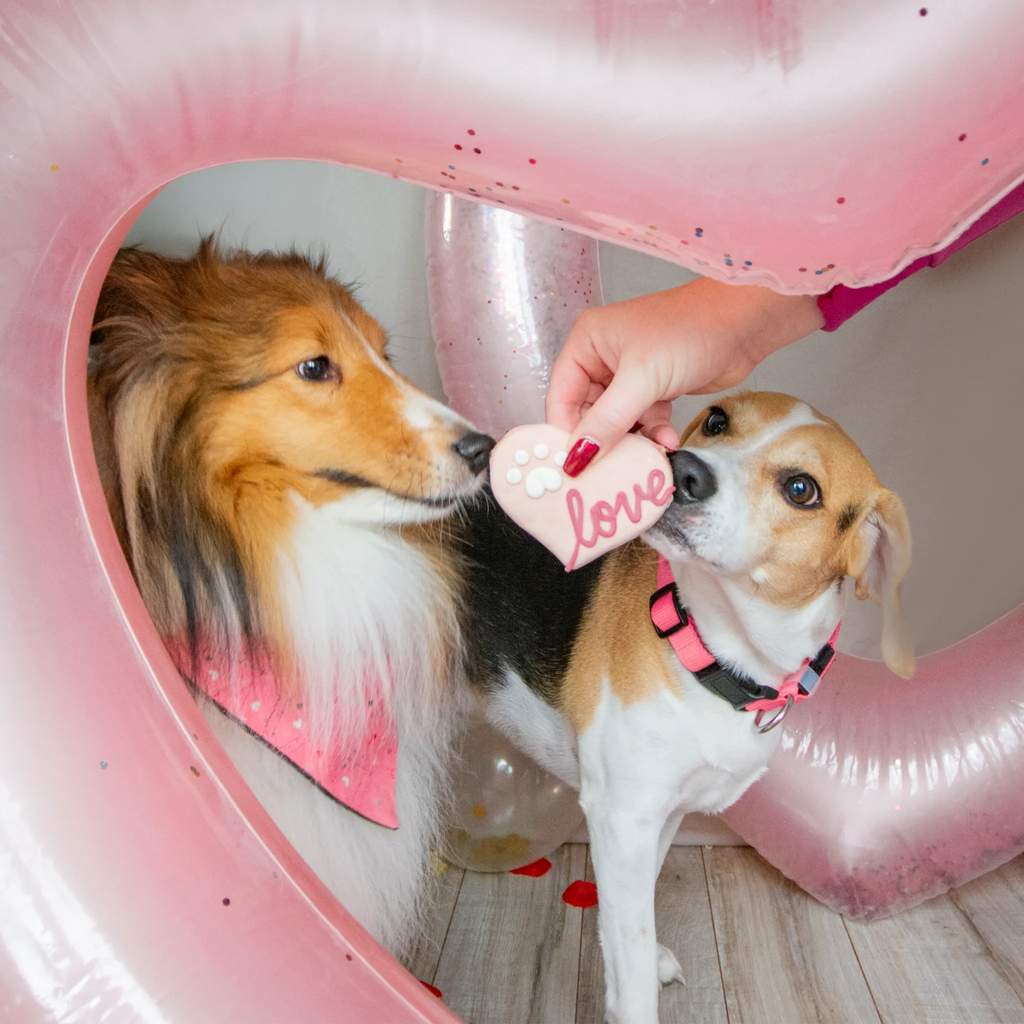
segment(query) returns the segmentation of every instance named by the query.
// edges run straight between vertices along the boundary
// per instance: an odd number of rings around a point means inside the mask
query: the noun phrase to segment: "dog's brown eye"
[[[702,427],[702,433],[706,436],[717,436],[721,434],[728,428],[729,422],[729,418],[725,411],[719,407],[715,406],[710,409]]]
[[[788,478],[783,485],[784,494],[788,501],[798,506],[807,507],[818,503],[820,495],[818,486],[812,477],[802,474]]]
[[[327,356],[320,356],[305,360],[296,365],[296,372],[301,378],[308,381],[319,382],[338,379],[340,375]]]

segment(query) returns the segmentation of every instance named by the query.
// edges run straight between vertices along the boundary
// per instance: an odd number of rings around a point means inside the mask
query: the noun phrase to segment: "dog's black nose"
[[[669,459],[673,472],[673,480],[676,490],[673,499],[683,504],[689,504],[705,501],[717,492],[717,480],[711,467],[690,450],[681,450],[670,454]]]
[[[489,454],[495,443],[494,439],[483,433],[473,432],[465,435],[453,444],[452,448],[461,458],[465,460],[474,474],[479,473],[487,467],[489,459]]]

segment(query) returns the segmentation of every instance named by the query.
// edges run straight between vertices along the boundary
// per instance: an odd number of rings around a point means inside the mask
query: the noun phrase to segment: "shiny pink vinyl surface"
[[[786,875],[836,911],[870,919],[910,906],[989,871],[1024,851],[1024,608],[1018,608],[970,638],[920,660],[912,680],[897,679],[883,664],[840,654],[813,698],[792,709],[784,724],[782,741],[764,777],[724,814],[725,820]]]
[[[7,398],[0,408],[2,502],[0,618],[5,662],[0,678],[7,708],[0,724],[0,826],[3,830],[0,875],[0,1018],[18,1022],[50,1020],[169,1021],[455,1021],[455,1016],[376,944],[315,877],[266,815],[210,733],[149,620],[116,540],[92,460],[85,403],[85,344],[100,283],[136,208],[99,245],[76,295],[58,275],[39,278],[44,304],[75,303],[69,325],[47,322],[47,315],[14,321],[12,337],[28,338],[20,353],[2,349]],[[64,379],[64,331],[74,344]]]
[[[83,395],[87,338],[99,284],[134,215],[163,183],[197,168],[250,159],[301,158],[349,164],[480,199],[673,259],[705,274],[800,292],[882,280],[922,253],[940,248],[1021,179],[1024,168],[1024,7],[1013,0],[949,0],[927,12],[895,0],[723,4],[566,0],[466,5],[458,0],[149,1],[130,5],[108,0],[6,0],[0,11],[0,647],[4,713],[0,718],[0,1010],[7,1020],[444,1021],[453,1015],[371,941],[292,852],[213,740],[154,633],[116,544],[93,464]],[[1020,814],[1020,717],[1021,660],[1019,612],[995,626],[982,661],[949,651],[935,657],[935,701],[900,704],[883,723],[858,703],[853,736],[871,756],[829,760],[841,742],[788,739],[768,778],[786,786],[786,758],[831,779],[867,779],[862,799],[850,785],[848,802],[890,820],[895,789],[937,794],[956,842],[939,837],[934,878],[947,877],[956,847],[983,838],[970,867],[1007,855]],[[921,713],[924,782],[892,774],[894,721]],[[772,858],[792,857],[775,824],[790,812],[758,810],[754,791],[733,819]],[[813,845],[793,875],[837,892],[851,861]],[[902,825],[885,833],[920,859],[923,832]],[[866,848],[873,818],[839,829]],[[788,729],[830,707],[823,691]],[[965,691],[980,694],[967,717],[958,716]],[[981,807],[985,827],[957,822]],[[877,863],[896,863],[885,845]]]

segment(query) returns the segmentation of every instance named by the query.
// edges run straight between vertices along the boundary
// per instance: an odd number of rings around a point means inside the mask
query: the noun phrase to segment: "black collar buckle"
[[[779,696],[778,690],[768,686],[759,684],[743,676],[728,670],[715,661],[710,665],[695,672],[694,676],[706,689],[727,701],[736,710],[743,711],[752,703],[761,700],[776,700]]]

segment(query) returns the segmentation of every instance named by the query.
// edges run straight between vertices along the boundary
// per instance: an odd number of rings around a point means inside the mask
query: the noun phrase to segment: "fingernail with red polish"
[[[599,452],[600,446],[590,438],[582,437],[577,441],[568,454],[563,465],[563,471],[570,477],[576,477],[586,468]]]

